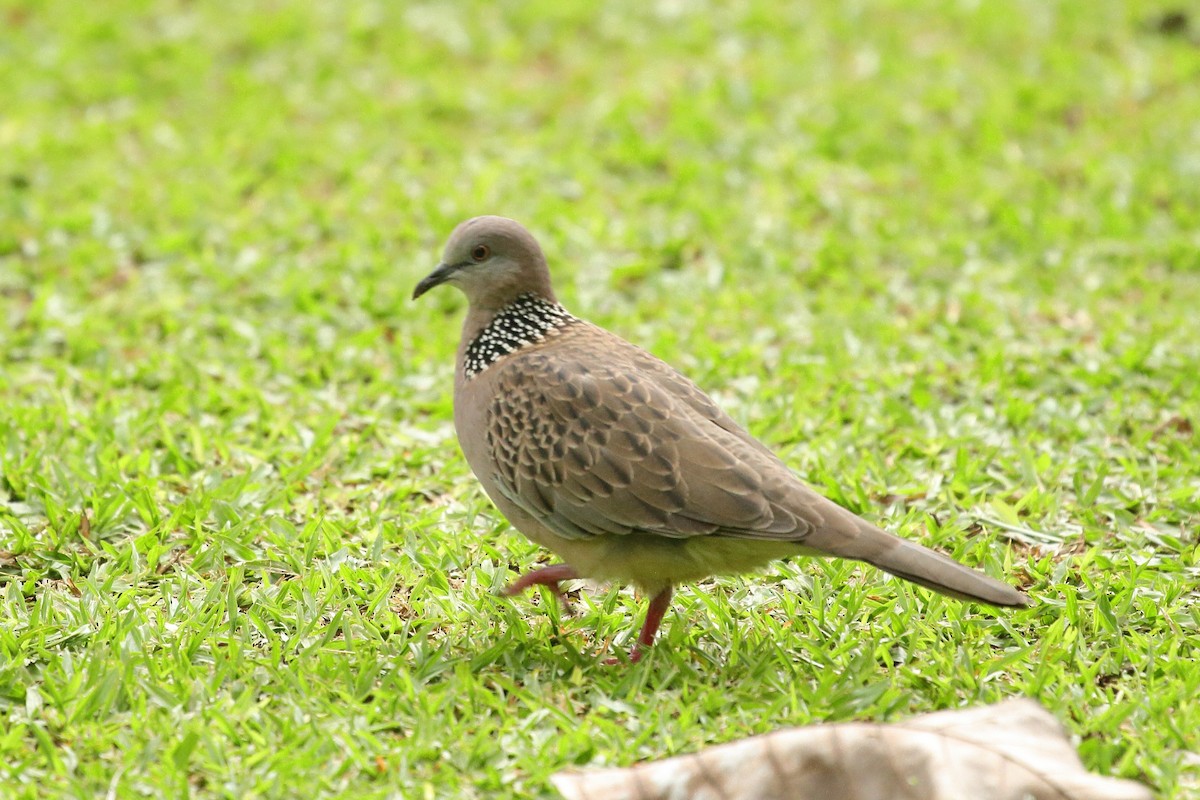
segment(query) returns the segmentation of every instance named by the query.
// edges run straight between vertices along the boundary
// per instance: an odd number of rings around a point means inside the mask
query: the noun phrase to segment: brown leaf
[[[1150,790],[1138,783],[1093,775],[1085,771],[1068,738],[1054,717],[1031,699],[1015,699],[993,706],[933,713],[895,724],[847,723],[790,729],[706,749],[696,754],[619,769],[556,773],[551,780],[567,800],[828,800],[1151,800]]]

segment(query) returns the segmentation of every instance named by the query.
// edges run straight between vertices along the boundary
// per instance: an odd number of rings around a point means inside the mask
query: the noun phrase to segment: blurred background
[[[1089,767],[1144,779],[1170,795],[1195,721],[1181,720],[1184,679],[1145,645],[1200,626],[1181,578],[1199,579],[1192,539],[1200,511],[1200,381],[1200,9],[1190,0],[851,0],[847,2],[267,2],[0,0],[0,573],[9,668],[0,668],[0,701],[8,718],[4,759],[26,783],[86,795],[113,785],[217,793],[348,791],[359,798],[422,785],[426,796],[542,795],[549,772],[572,764],[629,763],[791,723],[898,715],[1017,693],[1037,696],[1073,727]],[[490,600],[508,573],[538,558],[488,507],[455,451],[449,387],[462,298],[447,289],[413,305],[408,297],[457,221],[486,212],[518,218],[541,239],[566,306],[676,363],[834,499],[961,548],[955,554],[1009,574],[984,531],[1031,557],[1032,582],[1083,599],[1037,624],[1047,643],[995,662],[1020,636],[928,616],[929,630],[897,618],[843,566],[782,567],[770,578],[705,587],[734,599],[714,606],[687,593],[659,673],[592,675],[590,654],[563,655],[563,641],[601,648],[639,613],[631,600],[593,608],[561,636],[539,607]],[[790,625],[810,570],[825,570],[815,585],[857,587],[847,627],[808,636]],[[965,642],[967,656],[907,660],[948,641]],[[806,650],[822,636],[846,638],[835,656]],[[737,662],[736,683],[707,666]],[[577,725],[595,707],[604,721]]]

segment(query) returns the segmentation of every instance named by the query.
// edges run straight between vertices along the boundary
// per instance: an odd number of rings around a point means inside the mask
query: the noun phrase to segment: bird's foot
[[[639,662],[649,648],[644,648],[639,644],[633,647],[630,652],[626,660],[616,656],[606,658],[601,663],[606,666],[616,666],[624,663],[635,664]]]
[[[575,579],[579,577],[578,573],[567,564],[556,564],[526,573],[504,588],[501,593],[505,596],[514,596],[533,586],[547,586],[565,607],[567,599],[559,584],[563,581]]]
[[[628,659],[629,664],[637,664],[649,650],[653,643],[664,616],[669,607],[674,588],[669,586],[652,597],[648,606],[645,620],[637,641],[631,650]],[[615,656],[604,660],[604,664],[610,666],[619,664],[623,661]]]

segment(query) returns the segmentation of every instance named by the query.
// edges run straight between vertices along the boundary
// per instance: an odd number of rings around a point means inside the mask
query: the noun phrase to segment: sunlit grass
[[[1026,694],[1046,704],[1076,736],[1089,769],[1144,780],[1165,797],[1186,797],[1198,787],[1200,424],[1200,52],[1194,32],[1161,22],[1173,4],[1111,2],[728,4],[271,4],[14,2],[0,7],[0,503],[0,783],[14,796],[553,797],[547,776],[570,766],[631,764],[794,724],[887,718]],[[1012,613],[961,605],[848,563],[796,561],[747,578],[681,589],[653,655],[636,667],[601,666],[635,636],[645,604],[628,591],[580,589],[567,613],[541,595],[502,600],[495,590],[546,555],[511,530],[482,497],[454,443],[449,393],[462,301],[449,290],[414,305],[407,298],[456,221],[482,212],[516,216],[543,240],[565,304],[680,366],[818,488],[859,512],[1029,589],[1038,605]]]

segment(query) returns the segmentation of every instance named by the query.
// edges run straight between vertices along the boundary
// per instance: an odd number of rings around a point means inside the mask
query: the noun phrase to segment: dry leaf
[[[619,769],[558,773],[551,778],[555,786],[569,800],[930,800],[1152,800],[1151,792],[1141,784],[1086,773],[1068,738],[1054,717],[1031,699],[1015,699],[993,706],[933,713],[895,724],[849,723],[790,729],[706,749],[696,754]]]

